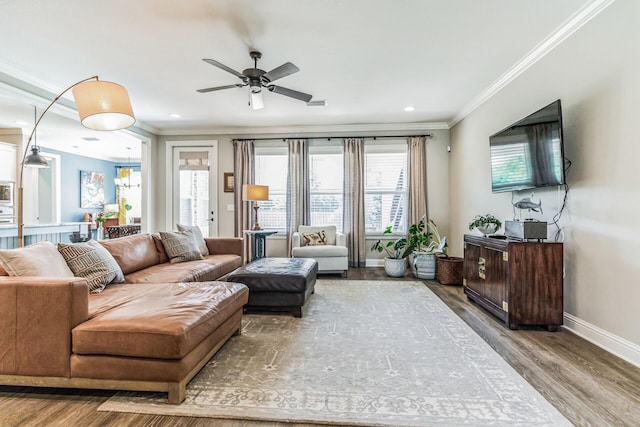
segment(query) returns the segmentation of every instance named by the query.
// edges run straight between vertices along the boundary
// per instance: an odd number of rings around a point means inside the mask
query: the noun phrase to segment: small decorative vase
[[[97,240],[103,240],[104,238],[104,228],[102,223],[99,223],[97,231]]]

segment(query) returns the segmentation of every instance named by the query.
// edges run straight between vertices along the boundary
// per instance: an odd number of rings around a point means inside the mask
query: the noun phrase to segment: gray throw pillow
[[[81,277],[87,279],[91,293],[100,293],[109,283],[120,283],[124,281],[124,276],[120,267],[112,255],[101,245],[95,241],[91,240],[86,242],[70,244],[59,243],[57,248],[69,267],[76,277]]]
[[[202,260],[203,258],[198,247],[193,231],[189,230],[190,231],[172,231],[170,232],[160,231],[161,241],[169,258],[171,263],[177,263],[195,260]]]
[[[191,226],[187,225],[177,224],[178,231],[186,231],[191,230],[193,233],[199,248],[200,253],[204,257],[209,255],[209,252],[201,230],[198,226]]]

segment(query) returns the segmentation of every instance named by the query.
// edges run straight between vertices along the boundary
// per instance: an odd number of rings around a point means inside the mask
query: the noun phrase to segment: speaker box
[[[538,240],[547,238],[547,222],[537,221],[505,221],[505,234],[508,238],[522,240],[536,239]]]

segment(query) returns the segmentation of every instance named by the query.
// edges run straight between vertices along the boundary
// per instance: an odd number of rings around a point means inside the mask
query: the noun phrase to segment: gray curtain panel
[[[427,215],[427,197],[426,174],[426,137],[421,136],[407,138],[409,162],[409,201],[408,199],[409,210],[408,225],[416,223],[421,219],[421,217]]]
[[[308,140],[304,139],[288,139],[288,160],[287,199],[287,247],[290,254],[291,248],[291,236],[293,232],[297,231],[299,225],[310,225],[310,190],[309,167],[309,155]]]
[[[242,231],[247,230],[251,227],[251,208],[250,203],[242,201],[242,185],[254,183],[254,140],[233,140],[234,154],[234,206],[235,212],[234,231],[235,237],[245,237]],[[251,243],[252,239],[244,238],[244,257],[245,261],[250,261],[252,252]]]
[[[365,267],[366,263],[365,230],[364,189],[364,138],[349,138],[344,140],[344,177],[343,200],[343,231],[346,236],[348,252],[349,267]]]

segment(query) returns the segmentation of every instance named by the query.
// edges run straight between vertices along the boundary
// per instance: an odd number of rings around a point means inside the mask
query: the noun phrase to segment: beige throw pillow
[[[188,231],[174,231],[168,232],[160,231],[161,240],[169,258],[171,263],[177,263],[195,260],[199,260],[203,259],[199,249],[193,232],[190,230]]]
[[[95,241],[91,240],[83,243],[68,244],[58,243],[58,250],[75,276],[86,278],[89,285],[90,292],[95,293],[100,293],[109,283],[122,283],[124,280],[123,272],[112,255],[101,245]]]
[[[193,233],[197,243],[198,243],[198,247],[201,254],[204,257],[209,255],[209,252],[201,230],[198,226],[191,226],[187,225],[177,224],[178,231],[186,231],[191,230]]]
[[[304,246],[327,245],[326,235],[324,231],[320,231],[318,232],[310,233],[306,234],[302,234],[304,242]]]
[[[62,256],[51,242],[43,241],[23,248],[4,250],[0,250],[0,263],[10,276],[33,276],[56,277],[74,277],[74,273],[70,270]]]

